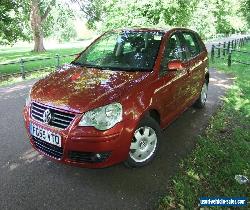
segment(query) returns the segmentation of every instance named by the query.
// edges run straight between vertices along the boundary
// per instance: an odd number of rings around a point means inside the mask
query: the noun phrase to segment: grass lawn
[[[74,44],[73,47],[70,47],[70,42],[69,44],[66,48],[62,48],[50,49],[44,52],[40,53],[36,53],[31,51],[32,48],[23,46],[19,47],[18,46],[12,47],[0,47],[0,70],[0,74],[8,74],[13,73],[20,72],[20,64],[2,65],[1,64],[5,63],[14,62],[19,62],[21,58],[24,60],[36,59],[41,58],[46,58],[48,57],[52,59],[50,59],[38,61],[33,61],[25,62],[24,65],[25,71],[29,71],[34,69],[38,69],[51,66],[56,66],[57,64],[57,60],[55,56],[57,55],[57,54],[61,56],[63,55],[69,55],[76,54],[82,51],[86,46],[88,42],[83,42],[85,43],[79,43],[79,45]],[[75,56],[68,56],[63,58],[61,57],[60,60],[60,64],[67,63],[73,60]]]
[[[246,196],[250,199],[250,185],[241,185],[235,181],[235,175],[241,174],[250,177],[250,66],[233,63],[231,67],[227,67],[227,61],[215,59],[215,63],[210,64],[210,66],[222,71],[236,75],[235,83],[224,98],[224,104],[211,119],[210,125],[202,136],[198,137],[198,142],[193,152],[185,159],[181,162],[178,174],[173,177],[169,191],[167,195],[160,201],[159,209],[194,209],[198,207],[199,201],[199,197],[214,197],[218,196],[231,197],[235,197]],[[233,54],[232,59],[240,58],[241,61],[250,62],[250,56],[246,54]],[[240,49],[250,52],[250,43]],[[216,209],[221,209],[217,207]]]

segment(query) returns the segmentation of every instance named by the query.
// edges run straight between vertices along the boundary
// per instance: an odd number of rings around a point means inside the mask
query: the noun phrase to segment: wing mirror
[[[176,71],[184,69],[183,62],[180,60],[172,60],[168,62],[168,66],[167,67],[169,68],[166,68],[170,71]]]

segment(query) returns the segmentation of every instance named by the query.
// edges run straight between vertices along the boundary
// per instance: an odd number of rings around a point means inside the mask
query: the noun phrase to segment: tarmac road
[[[202,110],[197,110],[193,108],[189,108],[183,115],[167,128],[164,131],[160,152],[157,158],[149,165],[145,167],[137,169],[127,169],[121,164],[103,169],[91,169],[77,168],[53,162],[42,156],[32,149],[29,143],[23,123],[22,110],[28,90],[33,82],[26,82],[13,86],[4,88],[0,88],[0,209],[61,209],[59,210],[77,209],[154,209],[157,204],[158,199],[166,193],[170,178],[177,170],[180,159],[186,156],[194,147],[198,135],[202,133],[207,124],[210,117],[217,109],[221,102],[221,98],[231,83],[232,78],[224,74],[211,70],[211,76],[209,90],[209,95],[206,108]]]

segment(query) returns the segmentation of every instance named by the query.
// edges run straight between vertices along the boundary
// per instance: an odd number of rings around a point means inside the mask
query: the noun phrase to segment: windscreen
[[[109,32],[105,34],[95,42],[85,51],[72,63],[78,65],[103,69],[108,69],[117,71],[121,70],[134,71],[152,71],[160,45],[162,39],[163,33],[161,32],[147,32],[123,31],[121,32]]]

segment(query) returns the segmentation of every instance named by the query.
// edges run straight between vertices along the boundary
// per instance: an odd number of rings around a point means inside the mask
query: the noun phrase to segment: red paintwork
[[[65,130],[53,128],[40,122],[36,121],[30,117],[29,107],[24,107],[24,113],[25,125],[29,133],[29,125],[30,121],[54,132],[59,133],[62,137],[62,144],[64,148],[64,153],[63,157],[59,162],[78,166],[91,168],[104,167],[126,160],[128,155],[131,141],[134,132],[140,120],[152,110],[155,110],[160,115],[160,127],[163,128],[167,126],[191,105],[199,96],[200,91],[205,78],[205,72],[207,68],[207,54],[206,50],[194,59],[183,63],[184,70],[176,71],[170,71],[164,76],[160,76],[160,65],[166,42],[172,33],[181,30],[189,30],[180,28],[177,28],[166,31],[152,72],[136,72],[106,71],[95,69],[89,69],[71,65],[66,66],[58,72],[54,73],[39,81],[32,87],[31,96],[32,101],[39,102],[69,112],[75,113],[76,117],[69,127]],[[79,127],[78,124],[83,113],[97,107],[102,106],[114,102],[118,102],[122,104],[123,108],[123,121],[106,131],[100,131],[92,127]],[[112,155],[105,161],[101,163],[77,163],[70,160],[67,155],[69,150],[92,152],[111,151]],[[161,29],[151,29],[153,31],[165,31]],[[132,29],[135,30],[150,30],[150,29]],[[31,144],[33,145],[32,139]]]

